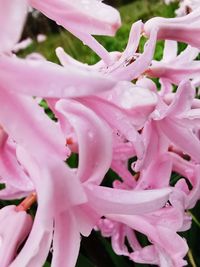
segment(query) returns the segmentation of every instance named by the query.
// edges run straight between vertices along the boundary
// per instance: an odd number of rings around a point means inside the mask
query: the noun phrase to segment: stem
[[[194,260],[191,249],[189,249],[188,253],[188,257],[192,267],[197,267],[197,266]]]
[[[194,215],[189,211],[187,212],[191,215],[192,219],[196,224],[200,229],[200,223]]]

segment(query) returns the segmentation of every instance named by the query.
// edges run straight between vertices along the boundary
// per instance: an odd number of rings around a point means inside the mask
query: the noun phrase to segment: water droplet
[[[54,91],[53,90],[49,90],[47,94],[49,96],[47,97],[52,97],[54,95]]]
[[[88,131],[88,135],[90,139],[93,139],[94,137],[94,133],[92,131]]]
[[[3,244],[3,237],[4,236],[0,235],[0,248]]]
[[[53,246],[51,246],[49,251],[51,251],[49,252],[53,254]]]
[[[64,89],[64,96],[67,96],[65,95],[70,96],[74,96],[75,93],[76,95],[76,88],[72,86],[70,86]]]

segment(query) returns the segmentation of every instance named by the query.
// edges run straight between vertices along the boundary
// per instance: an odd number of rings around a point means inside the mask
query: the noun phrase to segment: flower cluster
[[[111,237],[113,249],[117,254],[127,256],[135,262],[154,264],[163,267],[179,267],[187,265],[185,258],[188,251],[187,241],[178,234],[189,229],[191,225],[191,217],[187,211],[195,206],[200,197],[200,101],[197,96],[200,82],[200,62],[196,59],[199,53],[200,43],[200,8],[182,18],[153,18],[145,23],[138,21],[132,25],[126,49],[122,52],[108,52],[92,35],[114,35],[120,24],[120,16],[116,10],[98,0],[42,0],[0,0],[0,23],[6,27],[1,33],[0,56],[0,179],[6,186],[0,193],[0,199],[8,200],[25,198],[18,206],[11,205],[0,209],[0,267],[42,267],[52,247],[52,267],[71,267],[75,266],[79,251],[81,235],[88,236],[93,229],[99,229],[103,236]],[[61,65],[50,62],[38,55],[30,55],[24,59],[19,58],[14,52],[19,39],[30,7],[35,8],[68,30],[95,51],[102,59],[94,65],[87,65],[73,59],[61,48],[57,48],[56,52]],[[156,44],[159,39],[166,40],[162,61],[153,60]],[[116,178],[111,188],[102,184],[105,175],[110,168],[115,172]],[[38,103],[42,97],[55,116],[55,120],[50,119]],[[143,248],[137,238],[136,231],[146,235],[150,244]],[[67,162],[74,153],[78,154],[78,168],[71,168]],[[141,36],[146,36],[147,40],[143,52],[137,52]],[[34,218],[26,212],[37,201],[37,208]],[[178,54],[178,41],[188,44],[185,50]],[[173,179],[174,172],[178,175],[179,179]]]
[[[176,14],[177,16],[181,16],[185,15],[189,13],[193,10],[195,10],[195,9],[200,7],[200,3],[199,0],[180,0],[179,6],[177,10],[176,9]],[[168,4],[175,1],[176,0],[164,0],[165,3]]]

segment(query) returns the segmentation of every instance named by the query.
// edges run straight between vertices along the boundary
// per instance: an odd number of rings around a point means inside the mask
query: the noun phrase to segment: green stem
[[[187,212],[191,215],[192,219],[196,224],[200,229],[200,223],[194,215],[189,211]]]
[[[197,266],[194,260],[191,249],[189,249],[188,253],[188,257],[192,267],[197,267]]]

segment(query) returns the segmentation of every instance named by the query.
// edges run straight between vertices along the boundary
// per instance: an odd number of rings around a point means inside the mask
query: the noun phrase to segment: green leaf
[[[78,260],[76,266],[77,267],[87,267],[85,266],[90,267],[94,267],[94,266],[87,257],[85,257],[81,252],[78,258]]]
[[[45,267],[50,267],[52,265],[48,262],[47,262],[42,266]]]

